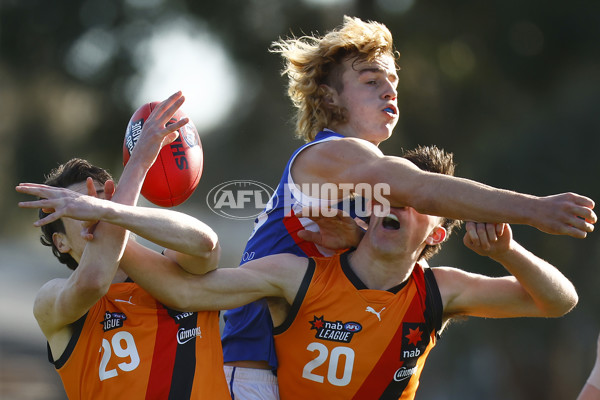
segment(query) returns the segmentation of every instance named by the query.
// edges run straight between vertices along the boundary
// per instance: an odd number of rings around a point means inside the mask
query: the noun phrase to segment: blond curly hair
[[[382,55],[388,55],[397,60],[399,53],[394,50],[392,36],[388,28],[381,23],[370,21],[365,22],[358,18],[345,16],[342,25],[323,36],[306,36],[281,39],[272,43],[271,52],[281,54],[284,60],[282,75],[288,77],[288,94],[297,110],[296,117],[296,135],[307,141],[313,140],[317,133],[330,125],[332,121],[341,122],[346,121],[345,110],[325,106],[324,101],[325,92],[321,85],[325,84],[334,88],[340,93],[343,89],[341,78],[343,71],[341,67],[343,61],[354,58],[371,62]]]

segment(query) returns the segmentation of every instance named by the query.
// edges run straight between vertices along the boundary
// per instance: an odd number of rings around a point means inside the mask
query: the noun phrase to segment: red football
[[[201,142],[196,128],[191,120],[179,130],[179,134],[176,140],[162,148],[155,162],[148,172],[142,188],[141,193],[147,200],[159,206],[168,207],[179,205],[188,199],[197,187],[203,170],[203,154]],[[129,121],[126,131],[123,147],[123,165],[126,165],[142,130],[143,125],[153,109],[160,103],[158,101],[145,104],[136,110]],[[182,118],[187,117],[184,112],[178,110],[168,124],[176,122]]]

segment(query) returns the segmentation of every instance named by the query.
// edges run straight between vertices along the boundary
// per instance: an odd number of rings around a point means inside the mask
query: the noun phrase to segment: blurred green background
[[[499,187],[543,196],[572,190],[600,201],[598,151],[600,135],[600,2],[589,0],[456,1],[390,0],[221,0],[217,1],[119,0],[48,1],[0,0],[0,205],[5,212],[0,234],[0,397],[6,400],[62,399],[66,398],[54,369],[46,360],[45,342],[30,312],[36,291],[48,279],[69,274],[38,241],[34,212],[17,208],[17,201],[26,200],[12,189],[19,182],[40,182],[51,168],[77,155],[105,167],[118,177],[122,169],[122,143],[128,119],[137,107],[182,89],[187,99],[183,108],[197,125],[204,148],[205,166],[201,183],[191,199],[177,208],[208,222],[220,236],[224,250],[223,265],[236,266],[253,222],[228,220],[212,214],[206,204],[207,191],[224,181],[250,179],[275,186],[290,152],[302,143],[293,137],[292,108],[286,97],[280,58],[268,52],[270,43],[280,37],[325,31],[340,24],[344,14],[387,24],[402,55],[399,90],[400,120],[393,137],[380,147],[387,154],[399,154],[402,148],[435,144],[455,154],[459,175]],[[452,324],[428,359],[417,399],[575,399],[592,366],[600,323],[600,249],[597,232],[582,240],[544,234],[533,228],[515,226],[516,240],[557,266],[575,283],[581,299],[576,309],[561,319],[470,320]],[[460,231],[430,263],[463,267],[470,271],[494,275],[505,274],[501,267],[470,253],[462,244]]]

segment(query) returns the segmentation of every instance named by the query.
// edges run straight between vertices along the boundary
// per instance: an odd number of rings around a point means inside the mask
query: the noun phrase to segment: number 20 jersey
[[[388,291],[367,289],[349,267],[346,253],[334,257],[310,259],[307,272],[287,318],[282,325],[274,328],[274,339],[279,362],[278,375],[281,399],[315,398],[324,399],[413,399],[419,383],[419,379],[426,357],[435,344],[441,324],[442,305],[438,287],[431,269],[424,269],[417,264],[408,280]]]
[[[198,399],[230,399],[222,367],[222,354],[220,339],[218,312],[183,313],[165,308],[134,282],[112,284],[109,290],[74,326],[73,335],[66,349],[58,360],[53,361],[49,348],[49,358],[57,369],[69,399]]]

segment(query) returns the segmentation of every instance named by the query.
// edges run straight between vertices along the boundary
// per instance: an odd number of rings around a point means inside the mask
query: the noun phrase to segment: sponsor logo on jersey
[[[417,372],[418,368],[419,367],[415,366],[411,368],[407,368],[403,366],[397,370],[396,371],[393,380],[399,382],[408,379]]]
[[[426,349],[429,343],[430,337],[425,333],[426,329],[425,324],[421,323],[403,323],[402,332],[402,338],[401,359],[409,359],[419,357]]]
[[[367,306],[365,310],[365,311],[373,314],[377,317],[380,322],[381,320],[381,316],[382,312],[387,308],[384,307],[379,310],[381,311],[376,311],[373,307],[369,306]]]
[[[172,317],[178,322],[195,314],[192,312],[182,312],[184,313],[182,313],[176,314]]]
[[[122,327],[124,322],[127,318],[125,314],[120,312],[115,312],[113,313],[109,312],[105,312],[104,320],[101,323],[103,326],[104,333],[105,332]]]
[[[202,337],[201,327],[195,327],[190,329],[180,328],[177,333],[177,340],[179,344],[184,344],[196,338],[197,337]]]
[[[319,339],[337,342],[349,343],[354,335],[362,330],[362,326],[356,322],[328,321],[324,319],[324,316],[318,317],[314,316],[313,321],[308,321],[311,325],[311,330],[313,329],[317,331],[315,337]]]

